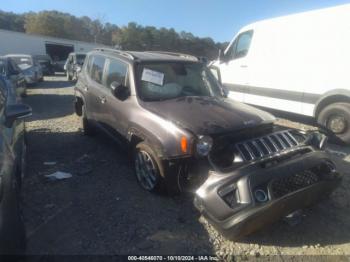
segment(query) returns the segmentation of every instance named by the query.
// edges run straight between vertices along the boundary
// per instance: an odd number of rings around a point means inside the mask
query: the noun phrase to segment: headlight
[[[212,138],[208,136],[199,136],[196,145],[196,151],[197,155],[202,156],[207,156],[212,148],[213,142]]]
[[[323,134],[316,131],[314,132],[309,133],[307,137],[305,142],[306,144],[310,144],[316,147],[321,150],[325,150],[326,146],[327,146],[328,138],[327,136]]]

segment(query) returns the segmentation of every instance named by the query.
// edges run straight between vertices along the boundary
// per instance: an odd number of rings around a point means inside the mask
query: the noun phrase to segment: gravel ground
[[[28,254],[210,254],[214,254],[229,261],[235,254],[239,259],[256,258],[279,259],[292,258],[296,255],[328,254],[350,255],[350,182],[349,175],[350,149],[334,146],[330,148],[335,157],[344,159],[341,166],[346,174],[342,185],[329,199],[305,211],[299,224],[293,226],[283,221],[274,224],[238,242],[228,241],[218,234],[198,213],[193,207],[191,194],[172,198],[153,195],[140,189],[133,175],[132,170],[124,152],[101,133],[93,138],[81,136],[79,119],[73,112],[73,87],[61,77],[49,77],[37,87],[31,88],[25,102],[33,106],[33,116],[27,121],[28,145],[28,170],[24,185],[24,213],[27,227],[28,247]],[[61,181],[50,181],[44,176],[57,171],[72,173],[72,178]],[[310,128],[310,127],[285,120],[280,120],[281,124]],[[292,255],[285,258],[281,255]]]

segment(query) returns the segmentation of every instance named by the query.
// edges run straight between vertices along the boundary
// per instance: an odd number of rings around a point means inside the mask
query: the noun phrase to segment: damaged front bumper
[[[322,151],[315,151],[311,150],[307,153],[297,154],[290,158],[279,159],[278,157],[265,161],[258,162],[227,173],[222,173],[210,171],[208,179],[197,189],[194,203],[197,209],[207,218],[209,222],[225,236],[231,239],[237,239],[253,232],[265,225],[273,222],[282,217],[312,204],[331,193],[339,184],[341,180],[341,176],[337,171],[335,163],[331,161],[328,154]]]

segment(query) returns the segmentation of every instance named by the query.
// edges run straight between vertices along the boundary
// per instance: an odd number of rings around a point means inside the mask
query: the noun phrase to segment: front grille
[[[274,198],[279,198],[284,196],[290,193],[306,187],[314,184],[320,181],[320,177],[315,173],[310,170],[307,170],[300,173],[295,174],[291,176],[284,178],[277,179],[272,181],[270,188],[272,194]]]
[[[236,144],[236,148],[243,160],[248,161],[255,160],[261,158],[281,152],[297,146],[299,143],[295,138],[291,132],[287,130],[271,134],[261,137],[249,140]]]

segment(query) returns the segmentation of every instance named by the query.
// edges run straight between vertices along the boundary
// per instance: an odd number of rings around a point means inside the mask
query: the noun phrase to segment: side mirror
[[[76,72],[79,73],[83,70],[82,69],[81,66],[77,66],[76,68]]]
[[[14,104],[12,105],[8,105],[5,109],[5,126],[9,128],[12,127],[12,126],[15,121],[15,120],[27,117],[31,115],[32,114],[32,110],[30,106],[23,104]]]
[[[111,90],[114,96],[121,100],[125,100],[128,95],[128,88],[122,84],[116,81],[113,81],[110,85]]]

